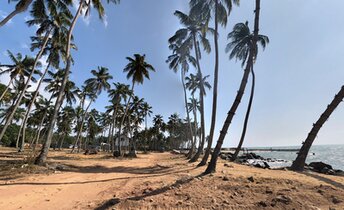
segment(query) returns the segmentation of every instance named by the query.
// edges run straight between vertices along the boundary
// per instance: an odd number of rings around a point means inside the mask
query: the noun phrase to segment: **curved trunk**
[[[77,136],[72,149],[71,153],[73,153],[77,144],[79,143],[79,140],[81,142],[80,138],[82,133],[83,127],[84,122],[87,115],[87,113],[89,109],[91,104],[92,104],[93,100],[91,100],[87,107],[83,116],[82,117],[80,127],[78,131]],[[78,147],[78,152],[80,151],[80,147]]]
[[[63,146],[64,141],[66,136],[66,134],[65,132],[62,138],[59,146],[59,150],[61,151]]]
[[[0,102],[1,102],[3,98],[6,94],[7,93],[9,88],[11,84],[14,79],[14,77],[11,77],[11,78],[7,86],[6,87],[6,88],[0,97]]]
[[[3,26],[15,16],[27,10],[30,5],[33,1],[34,0],[24,0],[25,2],[22,7],[17,8],[7,16],[2,20],[1,19],[0,26],[1,27]]]
[[[22,136],[22,142],[21,146],[20,151],[24,151],[24,147],[26,135],[26,131],[27,121],[28,120],[31,109],[39,93],[39,89],[48,70],[50,66],[50,63],[49,63],[46,68],[38,84],[33,97],[30,102],[28,106],[26,111],[25,116],[23,123]]]
[[[197,43],[195,35],[194,34],[193,38],[195,49],[196,60],[198,72],[200,79],[200,84],[201,88],[199,89],[200,93],[200,100],[201,118],[201,140],[200,145],[196,153],[191,159],[189,162],[193,162],[197,161],[203,151],[205,142],[205,128],[204,109],[204,94],[203,89],[204,89],[202,72],[201,69],[199,61],[200,56],[197,49],[199,49],[198,43]]]
[[[68,32],[68,36],[66,48],[66,54],[67,62],[65,70],[65,73],[61,86],[54,108],[54,112],[52,117],[50,123],[47,136],[40,154],[37,158],[35,162],[35,164],[42,165],[46,162],[46,160],[49,149],[53,135],[53,132],[59,110],[61,105],[62,105],[65,87],[68,80],[71,66],[70,47],[71,49],[71,39],[73,30],[76,24],[76,22],[79,17],[80,16],[83,4],[84,3],[80,2],[79,7],[75,15]]]
[[[14,105],[13,109],[10,114],[8,120],[6,121],[4,126],[0,134],[0,141],[1,141],[7,129],[11,122],[13,117],[23,98],[31,80],[35,71],[37,65],[40,59],[47,44],[51,30],[47,32],[44,38],[44,41],[42,46],[39,52],[36,56],[35,60],[30,73],[22,90],[17,100],[15,105]]]
[[[306,159],[309,151],[320,129],[330,116],[339,104],[343,101],[344,97],[344,86],[342,86],[340,90],[329,105],[327,107],[318,120],[313,126],[305,141],[304,141],[302,146],[299,152],[297,157],[293,162],[291,169],[295,171],[303,171]]]
[[[214,36],[215,56],[215,66],[214,73],[213,94],[212,113],[210,131],[209,135],[208,144],[205,153],[202,160],[198,165],[199,166],[207,165],[206,164],[208,160],[208,159],[211,152],[211,145],[212,147],[214,133],[216,121],[217,105],[217,97],[218,79],[219,59],[218,38],[218,12],[216,8],[215,11],[215,32]],[[215,3],[215,8],[219,7],[218,6],[218,0],[216,0]]]
[[[132,97],[132,95],[131,93],[127,102],[125,111],[123,115],[119,126],[118,135],[118,151],[121,156],[121,137],[122,127],[129,108],[129,104]],[[132,85],[131,91],[133,94],[134,87],[135,85],[134,81]]]
[[[251,69],[252,79],[252,83],[250,96],[248,105],[245,117],[243,128],[240,140],[235,152],[231,159],[232,161],[236,160],[236,159],[238,155],[241,150],[245,137],[248,123],[250,114],[251,108],[253,101],[254,96],[255,82],[255,74],[253,68]]]
[[[253,42],[253,46],[250,51],[249,56],[242,80],[240,86],[235,99],[228,113],[225,121],[221,131],[220,130],[220,135],[208,166],[204,173],[204,174],[208,174],[216,171],[216,163],[220,152],[222,147],[223,142],[236,111],[239,105],[244,94],[251,67],[252,69],[253,67],[253,60],[254,52],[256,52],[257,44],[257,40],[259,29],[259,24],[260,4],[260,0],[256,0],[255,16],[254,31]]]

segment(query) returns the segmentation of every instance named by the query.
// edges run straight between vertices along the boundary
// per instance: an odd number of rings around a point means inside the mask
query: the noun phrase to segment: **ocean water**
[[[339,169],[344,170],[344,145],[314,145],[310,150],[310,151],[307,158],[306,163],[323,161],[322,162],[332,165],[333,169]],[[263,151],[265,152],[259,151],[255,151],[253,152],[265,158],[270,158],[281,159],[286,160],[291,162],[291,161],[295,160],[296,156],[297,156],[296,152],[287,152]],[[261,148],[286,149],[298,149],[301,147],[297,146],[292,146],[290,147],[258,147]],[[251,149],[255,149],[253,148],[248,148]]]

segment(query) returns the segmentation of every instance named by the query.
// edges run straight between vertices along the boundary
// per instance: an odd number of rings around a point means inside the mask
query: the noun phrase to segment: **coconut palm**
[[[191,76],[186,78],[187,81],[186,86],[188,87],[192,94],[194,94],[197,90],[199,91],[201,119],[201,137],[200,144],[196,153],[190,160],[190,162],[195,162],[200,156],[203,151],[205,142],[205,129],[204,110],[204,106],[203,97],[206,96],[206,88],[210,89],[211,85],[206,81],[209,76],[209,75],[204,77],[199,73],[196,75],[191,74],[189,75]]]
[[[259,32],[259,24],[260,4],[260,0],[256,0],[255,13],[254,30],[253,34],[252,46],[250,49],[250,53],[249,53],[244,72],[240,85],[240,86],[234,101],[228,113],[220,134],[219,138],[216,145],[212,155],[211,160],[205,172],[203,173],[208,174],[214,172],[216,168],[216,163],[225,137],[232,120],[239,105],[244,94],[244,93],[249,75],[253,66],[254,60],[256,60],[257,50],[257,43]]]
[[[173,54],[169,56],[166,62],[169,63],[169,68],[176,72],[180,69],[182,85],[183,86],[184,100],[185,108],[187,116],[187,121],[189,125],[190,129],[191,139],[191,145],[195,145],[192,139],[194,135],[193,135],[191,122],[190,119],[189,112],[187,106],[187,95],[185,83],[185,75],[187,71],[188,73],[189,67],[189,63],[191,63],[194,67],[196,66],[196,62],[195,58],[191,55],[190,56],[189,48],[181,46],[181,44],[174,43],[169,46],[170,50],[172,50]],[[192,146],[187,157],[190,158],[193,153],[193,148]]]
[[[219,60],[218,33],[218,25],[220,24],[224,27],[226,27],[228,21],[228,17],[231,12],[233,4],[239,5],[240,0],[190,0],[190,8],[191,6],[190,14],[198,17],[204,19],[210,20],[213,15],[214,19],[214,37],[215,59],[214,75],[213,90],[213,94],[212,113],[210,129],[208,144],[210,147],[208,146],[205,156],[202,161],[199,165],[205,165],[207,161],[211,146],[213,141],[213,137],[215,128],[217,107],[217,96],[218,82]]]
[[[57,131],[61,136],[59,146],[59,150],[62,150],[63,144],[65,139],[72,131],[72,129],[70,125],[72,124],[76,116],[74,108],[71,106],[65,106],[61,111],[61,112],[58,119],[57,128],[58,128]]]
[[[162,133],[160,132],[165,130],[165,123],[163,119],[162,115],[155,115],[153,118],[153,128],[155,135],[155,140],[151,143],[153,144],[152,147],[154,150],[157,150],[158,144],[158,138],[160,135]]]
[[[13,11],[2,20],[0,22],[0,27],[4,26],[7,22],[11,20],[16,15],[26,11],[30,5],[33,1],[34,0],[19,0],[19,1],[16,5],[14,11]],[[14,0],[10,0],[7,2],[16,1]]]
[[[149,79],[150,79],[149,72],[150,71],[155,71],[154,67],[150,64],[145,61],[145,55],[136,54],[135,53],[133,58],[129,57],[125,57],[129,62],[126,66],[123,71],[127,73],[127,79],[131,79],[132,84],[131,91],[133,93],[135,85],[136,84],[143,84],[144,78]],[[128,99],[124,113],[119,126],[118,136],[120,137],[121,135],[121,130],[130,106],[130,101],[132,97],[132,93]]]
[[[193,113],[194,119],[194,127],[195,137],[193,142],[192,143],[191,148],[192,152],[188,154],[188,158],[190,159],[194,154],[193,153],[196,146],[197,139],[198,127],[197,114],[200,110],[200,104],[198,100],[192,95],[191,99],[190,97],[189,100],[191,102],[188,102],[188,111]]]
[[[62,81],[60,90],[54,106],[54,110],[53,113],[48,130],[46,140],[43,145],[42,151],[35,161],[36,164],[41,165],[45,163],[53,135],[53,131],[59,110],[63,101],[63,96],[65,87],[69,77],[72,60],[70,52],[72,45],[71,43],[72,39],[72,35],[77,21],[82,14],[82,9],[86,9],[85,15],[89,15],[91,7],[95,8],[97,11],[100,19],[104,18],[105,12],[101,0],[80,0],[78,8],[69,28],[67,37],[67,41],[65,47],[65,56],[66,60],[65,74]],[[115,3],[119,3],[120,0],[107,0],[108,4],[110,2]]]
[[[246,62],[252,46],[254,34],[251,32],[247,21],[244,23],[238,23],[233,27],[233,31],[228,34],[228,38],[232,41],[226,45],[226,52],[229,53],[229,58],[232,59],[234,58],[241,61],[243,67]],[[247,128],[250,112],[253,100],[254,95],[255,83],[255,74],[252,66],[251,70],[252,80],[251,92],[248,105],[246,113],[242,132],[240,140],[235,152],[232,158],[232,162],[236,159],[241,149],[245,136]],[[257,40],[257,44],[260,44],[264,50],[270,39],[264,35],[258,34]],[[258,51],[257,51],[253,58],[256,58]]]
[[[82,132],[84,122],[86,117],[87,117],[87,113],[91,105],[96,99],[98,95],[102,92],[103,89],[105,91],[111,88],[111,84],[107,81],[113,78],[108,72],[108,68],[102,67],[98,67],[98,71],[96,70],[91,70],[91,74],[92,73],[94,77],[86,80],[84,85],[93,91],[89,94],[90,101],[82,117],[81,121],[81,125],[77,134],[77,135],[73,148],[72,152],[73,152],[75,147],[78,143]]]
[[[313,124],[313,126],[306,139],[302,144],[302,146],[298,153],[297,157],[296,158],[293,162],[291,168],[292,170],[297,171],[303,171],[304,169],[305,162],[309,151],[320,129],[329,118],[330,116],[333,112],[343,100],[344,98],[344,86],[342,86],[340,90],[329,105],[327,106],[326,110],[325,110],[317,121],[317,122]]]
[[[143,102],[141,109],[142,109],[142,114],[144,118],[145,124],[145,142],[148,142],[147,135],[147,126],[148,128],[147,124],[148,122],[147,117],[150,116],[151,116],[152,112],[153,114],[152,108],[147,102]]]

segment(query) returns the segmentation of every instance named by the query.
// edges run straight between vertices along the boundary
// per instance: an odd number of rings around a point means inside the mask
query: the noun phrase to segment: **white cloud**
[[[24,43],[21,43],[21,48],[25,49],[29,49],[29,48],[28,44]]]
[[[86,11],[86,8],[83,8],[82,11],[82,17],[81,17],[86,26],[89,26],[91,19],[91,15],[85,15]],[[73,7],[75,11],[76,12],[79,6],[79,0],[73,0]],[[89,1],[90,0],[86,0],[87,4]]]
[[[47,61],[48,56],[47,55],[43,55],[39,60],[41,63],[42,64],[41,71],[44,71],[46,68],[48,64]]]
[[[31,18],[31,17],[27,15],[27,16],[24,17],[24,21],[26,22],[32,19]]]
[[[103,22],[106,29],[108,25],[108,17],[105,13],[103,21]]]

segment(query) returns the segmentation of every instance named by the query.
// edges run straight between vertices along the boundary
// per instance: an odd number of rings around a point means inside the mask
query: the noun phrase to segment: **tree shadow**
[[[121,177],[109,179],[96,180],[88,181],[83,181],[63,182],[20,182],[14,183],[0,184],[0,186],[6,186],[25,185],[48,185],[46,186],[53,185],[72,185],[83,184],[96,183],[100,183],[112,181],[130,179],[142,179],[146,178],[163,176],[173,174],[179,173],[188,172],[193,169],[188,168],[190,169],[185,169],[177,171],[171,171],[164,173],[155,174],[151,175],[131,176]]]
[[[201,175],[196,175],[198,176],[187,177],[189,178],[184,178],[176,180],[173,184],[162,187],[142,195],[130,197],[123,200],[124,201],[126,200],[137,201],[145,199],[145,198],[161,194],[167,192],[167,191],[180,186],[186,184],[190,182],[196,178],[201,177]],[[95,208],[95,210],[104,210],[109,208],[120,203],[120,199],[111,199],[102,204],[100,206]]]
[[[118,173],[139,174],[157,174],[166,173],[172,170],[174,169],[166,166],[157,165],[146,167],[128,167],[122,166],[112,167],[108,168],[101,165],[89,166],[78,166],[66,164],[63,165],[67,167],[60,170],[63,171],[71,172],[86,173]]]
[[[307,176],[317,179],[320,181],[322,181],[333,186],[341,189],[344,190],[344,184],[340,183],[325,177],[318,175],[314,173],[304,172],[298,172],[300,173]]]

